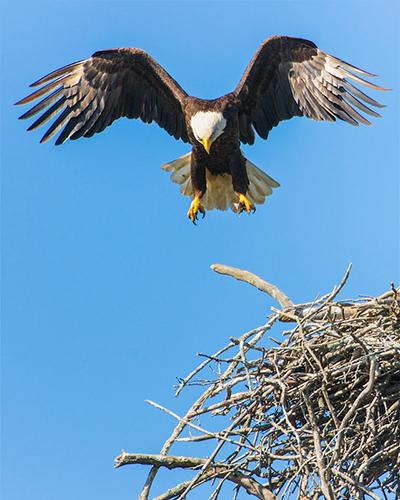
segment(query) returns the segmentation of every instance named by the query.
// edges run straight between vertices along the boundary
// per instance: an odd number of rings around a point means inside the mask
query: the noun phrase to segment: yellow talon
[[[204,219],[205,213],[205,209],[202,207],[199,196],[195,196],[191,203],[190,208],[187,215],[192,221],[196,226],[197,215],[199,211],[200,212],[201,212]]]
[[[238,212],[239,216],[243,210],[245,210],[249,213],[252,212],[254,213],[256,209],[255,208],[254,204],[251,203],[244,194],[237,193],[239,197]]]

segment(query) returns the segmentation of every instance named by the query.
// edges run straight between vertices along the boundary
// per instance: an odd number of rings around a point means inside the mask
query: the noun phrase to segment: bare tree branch
[[[228,266],[217,264],[212,264],[211,269],[218,273],[231,276],[238,280],[243,281],[252,285],[259,289],[261,291],[266,293],[276,300],[280,304],[282,308],[291,308],[295,304],[282,292],[275,286],[265,281],[252,273]]]
[[[130,464],[152,465],[158,467],[165,467],[169,469],[179,468],[188,469],[193,469],[206,464],[207,460],[193,457],[171,456],[143,454],[130,454],[123,451],[115,460],[116,462],[115,468]],[[267,488],[262,485],[252,478],[238,471],[229,471],[229,466],[222,464],[211,464],[209,469],[202,474],[201,482],[214,478],[222,478],[230,481],[244,488],[248,493],[253,495],[262,500],[278,500],[276,496]],[[158,500],[176,497],[183,494],[191,482],[187,481],[170,490],[165,494],[158,498]]]

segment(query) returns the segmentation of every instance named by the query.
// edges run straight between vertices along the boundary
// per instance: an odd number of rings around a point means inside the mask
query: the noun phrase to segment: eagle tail
[[[233,212],[237,212],[238,208],[238,197],[233,188],[231,176],[227,174],[212,176],[207,169],[206,174],[207,190],[201,201],[202,206],[207,210],[212,210],[215,208],[221,210],[227,210],[229,207]],[[249,186],[246,195],[248,199],[251,203],[260,205],[264,203],[266,196],[272,195],[272,188],[276,188],[281,185],[265,173],[248,160],[246,158],[246,166],[249,182]],[[194,197],[190,173],[191,152],[183,156],[160,167],[168,172],[172,172],[171,177],[171,181],[179,185],[181,193],[186,196]]]

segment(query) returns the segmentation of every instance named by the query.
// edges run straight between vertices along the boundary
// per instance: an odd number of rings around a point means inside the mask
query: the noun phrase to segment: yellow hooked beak
[[[210,153],[210,149],[212,142],[210,139],[211,138],[206,138],[201,141],[201,142],[204,148],[208,154]]]

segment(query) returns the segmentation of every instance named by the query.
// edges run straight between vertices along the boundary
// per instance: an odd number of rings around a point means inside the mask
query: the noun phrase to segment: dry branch
[[[195,469],[206,464],[207,460],[193,457],[171,456],[143,454],[130,454],[123,451],[116,459],[116,468],[130,464],[153,465],[159,467],[165,467],[169,469],[179,468],[186,469]],[[201,482],[217,478],[221,478],[229,480],[242,487],[250,494],[254,495],[261,500],[278,500],[276,496],[255,480],[236,470],[231,471],[229,465],[220,464],[218,465],[211,464],[207,471],[202,474]],[[190,482],[186,482],[179,485],[179,496],[188,488]],[[178,496],[178,490],[175,489],[175,496]]]
[[[286,296],[273,290],[271,285],[249,273],[225,267],[224,273],[251,283],[276,298],[284,310],[276,311],[266,324],[246,333],[211,356],[203,355],[206,359],[181,382],[177,394],[188,384],[208,385],[202,395],[182,417],[158,405],[153,404],[178,420],[178,424],[158,455],[131,454],[124,452],[116,459],[116,467],[136,463],[153,465],[140,498],[147,500],[151,486],[160,467],[188,469],[193,471],[192,479],[176,485],[155,500],[176,500],[185,498],[193,489],[206,484],[213,485],[212,500],[216,500],[225,483],[235,483],[235,498],[240,489],[262,500],[319,499],[338,500],[400,498],[400,290],[393,289],[377,298],[370,297],[342,302],[333,301],[347,280],[350,267],[340,285],[329,294],[312,303],[293,305]],[[167,454],[175,442],[204,443],[204,437],[210,446],[205,457],[180,457]],[[286,339],[272,348],[262,343],[281,319],[295,321],[293,329],[285,333]],[[195,381],[194,376],[209,367],[213,368],[212,381]]]
[[[266,293],[276,300],[280,304],[282,308],[288,308],[293,307],[293,302],[282,292],[275,286],[265,281],[252,273],[228,266],[224,265],[216,264],[211,265],[211,269],[220,274],[223,274],[231,276],[238,280],[246,282],[256,287],[261,291]]]

